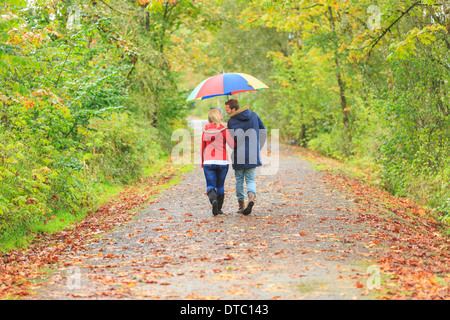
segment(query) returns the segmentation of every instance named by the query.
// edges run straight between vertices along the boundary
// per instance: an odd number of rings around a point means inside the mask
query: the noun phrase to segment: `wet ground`
[[[280,166],[277,175],[257,175],[257,202],[251,215],[243,216],[236,213],[237,203],[234,193],[234,172],[230,169],[226,183],[226,197],[223,215],[212,216],[206,192],[203,172],[198,168],[186,174],[180,183],[161,193],[157,201],[149,205],[130,222],[103,236],[88,249],[90,258],[80,264],[73,264],[51,272],[49,284],[41,289],[32,299],[73,299],[77,298],[108,299],[361,299],[371,298],[364,293],[368,277],[367,267],[372,263],[365,261],[371,250],[351,237],[368,232],[364,226],[350,223],[357,213],[346,195],[332,189],[322,177],[321,173],[314,171],[308,163],[283,148],[280,154]]]

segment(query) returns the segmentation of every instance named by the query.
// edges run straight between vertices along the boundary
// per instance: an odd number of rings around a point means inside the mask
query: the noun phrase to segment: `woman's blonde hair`
[[[209,123],[215,123],[220,125],[221,123],[221,114],[219,110],[215,109],[212,109],[208,114],[208,119]]]

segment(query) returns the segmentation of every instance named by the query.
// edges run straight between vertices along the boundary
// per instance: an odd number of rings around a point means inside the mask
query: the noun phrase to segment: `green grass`
[[[37,235],[58,233],[67,228],[73,228],[76,224],[84,219],[90,211],[94,211],[102,205],[116,198],[120,192],[124,191],[127,187],[146,188],[145,180],[152,179],[157,179],[167,174],[167,163],[170,159],[166,157],[158,160],[145,168],[142,178],[144,182],[137,182],[127,185],[106,180],[93,186],[93,194],[95,194],[95,202],[91,207],[83,208],[74,214],[63,209],[53,213],[53,218],[45,221],[40,220],[19,226],[12,232],[4,235],[0,240],[0,253],[5,253],[12,250],[23,249],[30,245]],[[193,165],[184,165],[186,166],[177,165],[174,177],[163,184],[154,187],[161,191],[165,190],[178,183],[183,175],[193,169]]]
[[[366,166],[361,166],[360,161],[356,160],[350,160],[347,162],[343,162],[336,160],[330,158],[327,162],[323,163],[311,158],[306,158],[306,159],[316,171],[327,171],[334,174],[343,174],[352,178],[356,178],[361,180],[368,184],[373,185],[380,186],[380,182],[379,178],[375,175],[374,167]]]
[[[56,233],[61,231],[69,226],[73,225],[82,220],[87,215],[88,209],[87,207],[76,214],[70,213],[66,211],[62,210],[54,213],[52,219],[46,220],[40,220],[29,223],[26,225],[20,225],[15,228],[13,232],[5,234],[0,240],[0,253],[5,253],[11,250],[23,249],[35,239],[37,235],[42,233],[49,234]]]
[[[298,149],[300,152],[300,156],[310,164],[315,171],[326,171],[335,174],[342,174],[348,177],[357,179],[365,184],[389,192],[392,196],[405,197],[412,200],[430,212],[430,217],[435,219],[441,223],[440,228],[443,235],[450,236],[450,215],[447,208],[443,204],[448,198],[447,194],[443,193],[436,197],[432,196],[439,193],[436,188],[437,184],[436,181],[428,180],[424,179],[420,180],[416,179],[411,181],[406,194],[396,194],[395,190],[399,188],[385,182],[381,175],[381,167],[370,157],[355,157],[345,160],[345,162],[326,157],[318,153],[308,149]]]
[[[299,282],[295,285],[295,289],[299,292],[306,294],[307,293],[313,293],[319,291],[319,288],[329,283],[326,282],[317,280],[304,280],[306,281]]]

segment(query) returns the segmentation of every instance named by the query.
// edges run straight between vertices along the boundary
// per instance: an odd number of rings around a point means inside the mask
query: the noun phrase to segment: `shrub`
[[[144,168],[163,155],[163,152],[158,142],[156,129],[144,123],[140,123],[126,113],[110,114],[106,119],[96,119],[92,121],[91,130],[85,130],[82,144],[85,153],[83,157],[83,165],[85,169],[85,175],[95,182],[113,179],[111,180],[122,182],[126,182],[137,179],[142,175]]]

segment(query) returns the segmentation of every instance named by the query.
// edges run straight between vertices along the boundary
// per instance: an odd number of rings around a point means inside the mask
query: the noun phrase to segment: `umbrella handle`
[[[229,99],[229,97],[227,93],[227,102]],[[225,74],[225,71],[223,69],[223,74]]]

